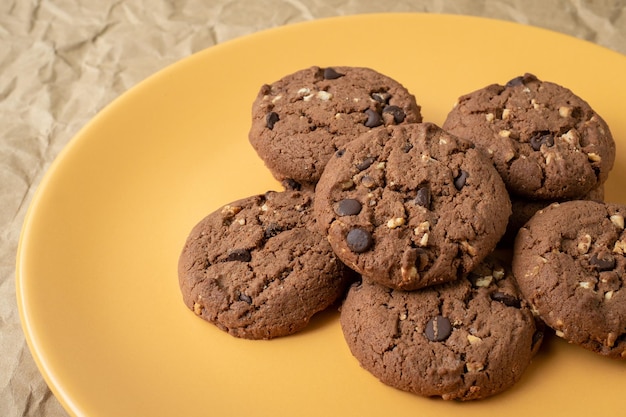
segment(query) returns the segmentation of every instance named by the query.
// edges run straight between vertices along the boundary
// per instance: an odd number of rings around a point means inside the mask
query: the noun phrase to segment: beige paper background
[[[172,63],[193,53],[221,42],[271,27],[332,16],[374,12],[417,12],[462,14],[492,17],[547,28],[591,41],[626,55],[626,0],[552,0],[455,1],[433,0],[416,1],[344,0],[208,0],[97,0],[1,0],[0,5],[0,416],[67,416],[44,382],[31,357],[20,326],[15,297],[15,258],[20,230],[29,202],[41,178],[54,158],[76,132],[103,107],[143,79]]]

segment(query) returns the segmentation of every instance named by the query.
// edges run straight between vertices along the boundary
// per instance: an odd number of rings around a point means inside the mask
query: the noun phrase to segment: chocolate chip
[[[582,108],[577,106],[576,106],[574,107],[573,107],[571,112],[570,117],[574,119],[580,119],[587,116],[584,116],[584,112]]]
[[[543,340],[544,336],[544,335],[543,331],[537,329],[533,335],[531,345],[531,349],[534,349],[535,346]]]
[[[243,293],[240,293],[238,299],[241,301],[243,301],[249,304],[252,304],[252,298],[249,296]]]
[[[390,94],[386,92],[375,92],[371,94],[372,99],[382,104],[387,104],[391,98],[391,94]]]
[[[368,175],[364,175],[361,179],[361,185],[362,185],[367,188],[372,188],[376,187],[377,184],[375,179],[372,177]]]
[[[352,199],[344,199],[339,202],[337,207],[335,211],[337,215],[342,216],[346,216],[355,215],[359,214],[362,208],[361,204],[358,200]]]
[[[431,201],[431,196],[430,187],[428,186],[423,186],[418,188],[415,199],[414,200],[415,204],[430,209]]]
[[[368,108],[365,112],[366,116],[367,114],[367,119],[364,124],[365,124],[365,126],[369,128],[373,128],[379,126],[383,124],[383,120],[380,114],[374,110]]]
[[[376,159],[373,157],[368,157],[366,158],[358,164],[357,163],[356,168],[360,171],[362,171],[370,167]]]
[[[506,87],[514,87],[522,85],[524,85],[528,82],[533,81],[537,81],[538,79],[532,74],[527,73],[522,76],[519,76],[512,79],[506,83]]]
[[[341,149],[336,151],[336,156],[338,157],[342,157],[345,153],[345,149]]]
[[[392,105],[388,105],[390,106],[386,106],[383,110],[383,114],[388,113],[392,115],[396,124],[402,123],[404,120],[406,116],[405,112],[398,106]]]
[[[279,115],[275,112],[271,112],[266,115],[266,125],[268,129],[272,130],[275,124],[275,123],[279,121]]]
[[[283,231],[283,229],[280,225],[273,223],[271,223],[265,228],[264,235],[266,239],[268,239],[277,235],[281,232]]]
[[[372,235],[368,231],[358,228],[356,228],[349,231],[346,237],[346,242],[350,250],[356,253],[362,253],[367,251],[373,246],[374,242]]]
[[[539,151],[542,145],[547,145],[545,146],[550,147],[554,145],[554,137],[550,131],[541,131],[535,133],[529,140],[531,146],[535,151]]]
[[[513,87],[521,85],[523,85],[523,81],[524,77],[522,76],[518,76],[508,81],[505,86],[508,87]]]
[[[294,180],[290,178],[284,179],[281,183],[286,190],[300,191],[302,187],[301,184]]]
[[[500,302],[507,306],[512,307],[519,308],[521,307],[521,303],[519,299],[509,294],[507,294],[503,292],[495,292],[491,294],[491,299],[495,301]]]
[[[461,170],[458,176],[454,178],[454,185],[456,189],[460,191],[464,186],[469,175],[467,171]]]
[[[330,67],[324,69],[323,75],[324,79],[329,80],[333,80],[341,77],[345,75],[345,74],[338,73],[335,69],[334,69]]]
[[[441,315],[433,317],[426,325],[425,334],[427,339],[433,342],[440,342],[446,340],[450,336],[452,331],[452,327],[449,319]]]
[[[249,250],[243,249],[237,249],[233,250],[228,254],[227,261],[234,261],[249,262],[251,259],[251,254]]]
[[[611,270],[615,268],[616,261],[613,257],[609,256],[606,259],[598,258],[595,253],[590,259],[590,263],[599,271],[607,271]]]

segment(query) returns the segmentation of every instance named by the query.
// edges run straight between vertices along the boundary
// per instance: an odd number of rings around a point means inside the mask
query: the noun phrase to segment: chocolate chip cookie
[[[448,134],[434,124],[421,123],[384,127],[370,131],[336,152],[329,162],[317,185],[314,209],[322,233],[326,235],[336,254],[344,263],[365,277],[392,288],[411,290],[456,279],[472,270],[494,248],[504,232],[511,211],[509,197],[501,178],[489,160],[469,142]]]
[[[551,199],[575,199],[604,183],[613,165],[615,157],[615,144],[607,124],[584,100],[565,87],[539,79],[533,75],[527,74],[511,80],[505,85],[494,84],[460,97],[457,104],[448,115],[442,127],[449,132],[472,141],[489,155],[511,193],[528,198]]]
[[[304,328],[314,314],[328,307],[342,295],[347,283],[349,270],[335,257],[326,239],[316,229],[312,214],[313,192],[284,191],[249,197],[226,205],[207,216],[194,227],[187,239],[179,259],[178,269],[180,286],[185,304],[197,315],[236,337],[252,339],[267,339],[292,334]]]
[[[398,82],[370,68],[339,66],[326,68],[314,67],[304,69],[288,75],[270,84],[262,86],[252,106],[252,125],[249,134],[250,143],[278,181],[290,179],[303,184],[316,184],[327,161],[333,153],[360,134],[379,126],[412,123],[421,121],[420,107],[412,94]]]
[[[476,400],[496,394],[512,386],[519,380],[541,343],[542,333],[538,331],[531,311],[521,297],[510,272],[497,258],[489,256],[467,277],[453,282],[410,292],[394,290],[366,281],[352,286],[341,309],[340,322],[348,346],[363,368],[390,386],[423,396],[439,396],[447,400]]]
[[[552,205],[538,212],[529,221],[518,233],[514,248],[513,269],[521,291],[539,317],[561,337],[572,343],[609,357],[626,360],[626,246],[626,234],[624,230],[626,211],[625,205],[579,200]]]

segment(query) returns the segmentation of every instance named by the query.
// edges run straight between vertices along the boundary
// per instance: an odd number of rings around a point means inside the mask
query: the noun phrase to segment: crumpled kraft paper
[[[26,346],[19,319],[15,297],[15,258],[20,231],[29,202],[40,180],[52,161],[73,135],[107,104],[143,79],[172,63],[193,53],[221,42],[271,27],[332,16],[377,12],[421,12],[475,15],[503,19],[547,28],[589,40],[626,54],[626,0],[512,0],[492,1],[458,0],[454,2],[439,0],[381,2],[377,0],[210,0],[99,0],[3,0],[0,4],[0,417],[31,416],[54,417],[67,415],[45,384]]]

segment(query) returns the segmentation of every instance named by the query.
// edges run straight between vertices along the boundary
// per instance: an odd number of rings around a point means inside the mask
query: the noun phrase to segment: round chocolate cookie
[[[411,290],[456,279],[472,270],[486,255],[492,251],[503,234],[511,211],[509,198],[502,180],[489,160],[469,142],[452,136],[433,124],[420,123],[380,128],[367,133],[337,152],[330,160],[316,188],[315,214],[320,228],[341,260],[366,278],[392,288]]]
[[[316,230],[312,213],[313,192],[284,191],[268,193],[243,199],[224,206],[206,217],[195,226],[188,237],[180,256],[178,268],[179,282],[185,304],[196,314],[234,336],[251,339],[267,339],[292,334],[304,328],[314,314],[328,307],[342,295],[347,283],[349,270],[334,255],[326,239]]]
[[[626,359],[626,233],[624,229],[625,205],[578,200],[554,204],[538,212],[519,230],[515,243],[513,262],[513,269],[521,291],[539,317],[561,337],[572,343],[612,358]]]
[[[458,102],[448,115],[442,127],[449,132],[472,141],[489,155],[511,193],[528,198],[551,199],[576,199],[605,182],[615,160],[615,144],[607,125],[588,103],[566,88],[550,82],[542,81],[529,74],[510,80],[506,85],[494,84],[460,97]]]
[[[351,351],[363,367],[387,385],[423,396],[439,396],[447,400],[477,400],[504,391],[519,380],[540,345],[543,334],[537,330],[533,314],[521,297],[509,270],[494,257],[489,256],[467,277],[454,282],[410,292],[395,290],[365,281],[351,287],[341,309],[340,320],[344,336]]]
[[[252,107],[252,125],[249,134],[249,141],[277,180],[291,179],[303,184],[315,184],[332,154],[359,135],[377,126],[421,122],[420,107],[413,96],[398,82],[369,68],[339,66],[331,68],[312,67],[295,72],[271,84],[262,86]]]

